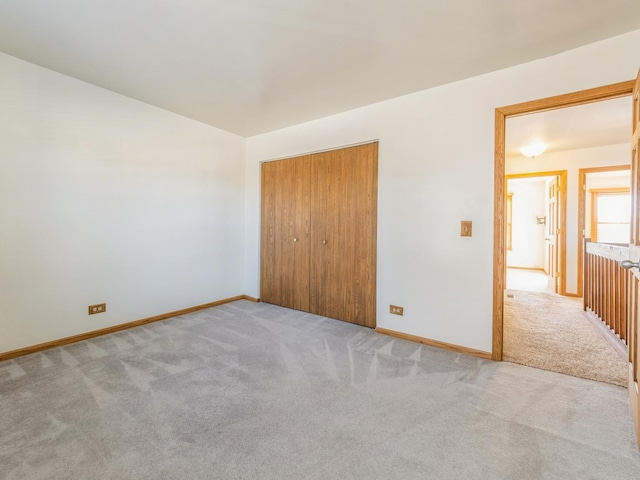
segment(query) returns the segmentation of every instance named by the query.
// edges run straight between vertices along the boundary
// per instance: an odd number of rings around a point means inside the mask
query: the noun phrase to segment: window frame
[[[591,194],[590,231],[590,238],[592,242],[598,242],[597,236],[598,224],[614,224],[618,225],[627,224],[631,225],[630,218],[628,222],[598,222],[597,215],[597,207],[598,197],[613,195],[627,194],[630,196],[630,187],[610,187],[608,188],[599,188],[589,189],[589,193]]]

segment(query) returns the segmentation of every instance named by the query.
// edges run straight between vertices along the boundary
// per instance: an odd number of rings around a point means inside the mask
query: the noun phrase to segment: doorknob
[[[620,266],[623,268],[627,269],[636,268],[640,268],[640,262],[633,262],[629,260],[623,260],[620,262]]]
[[[299,240],[297,238],[293,238],[293,242],[297,242]]]
[[[327,244],[327,240],[322,240],[322,244],[324,245]]]

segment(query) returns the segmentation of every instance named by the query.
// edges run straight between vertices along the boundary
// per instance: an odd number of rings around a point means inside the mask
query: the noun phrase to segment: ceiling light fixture
[[[522,147],[520,151],[525,157],[533,158],[540,155],[544,152],[546,148],[546,144],[540,142],[536,143]]]

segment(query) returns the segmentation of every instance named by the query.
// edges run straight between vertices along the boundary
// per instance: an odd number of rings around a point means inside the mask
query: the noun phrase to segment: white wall
[[[490,352],[492,335],[492,303],[494,112],[497,107],[636,78],[638,66],[637,46],[640,42],[640,30],[537,61],[383,102],[311,122],[247,139],[246,200],[246,294],[259,295],[259,165],[261,161],[347,145],[379,138],[378,305],[377,326]],[[461,220],[473,220],[473,237],[459,237]],[[387,308],[391,303],[405,307],[403,317],[390,315]]]
[[[486,351],[491,349],[494,108],[630,79],[637,73],[640,30],[612,39],[519,66],[424,91],[245,140],[219,130],[16,59],[0,53],[0,337],[0,352],[6,351],[240,294],[259,295],[259,161],[379,139],[378,326]],[[108,302],[108,313],[87,317],[87,304]],[[459,237],[461,219],[474,221],[474,237]],[[405,306],[404,318],[388,314],[388,304]]]
[[[244,185],[245,139],[53,72],[0,53],[0,307],[0,353],[11,350],[238,295],[243,293]],[[107,313],[87,316],[87,305],[107,302]]]
[[[506,161],[506,174],[567,170],[567,232],[566,242],[567,264],[567,274],[566,285],[567,293],[577,293],[578,278],[577,280],[577,251],[579,239],[578,232],[578,203],[579,199],[578,184],[578,169],[602,166],[630,164],[630,144],[621,144],[600,147],[552,153],[546,153],[533,159],[522,157],[511,158]]]
[[[534,182],[527,179],[513,179],[508,181],[508,192],[513,194],[512,201],[512,250],[507,251],[507,265],[511,267],[536,268],[541,269],[545,267],[545,239],[546,225],[538,224],[536,218],[546,216],[546,181],[544,177]]]

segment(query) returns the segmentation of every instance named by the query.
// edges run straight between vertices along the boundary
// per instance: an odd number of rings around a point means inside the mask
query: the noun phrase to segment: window
[[[630,240],[631,201],[629,188],[610,188],[608,189],[598,189],[590,190],[592,199],[591,206],[591,239],[594,242],[607,243],[617,243],[628,244]]]
[[[512,241],[512,215],[513,197],[513,193],[508,193],[506,197],[506,246],[507,250],[513,250]]]

